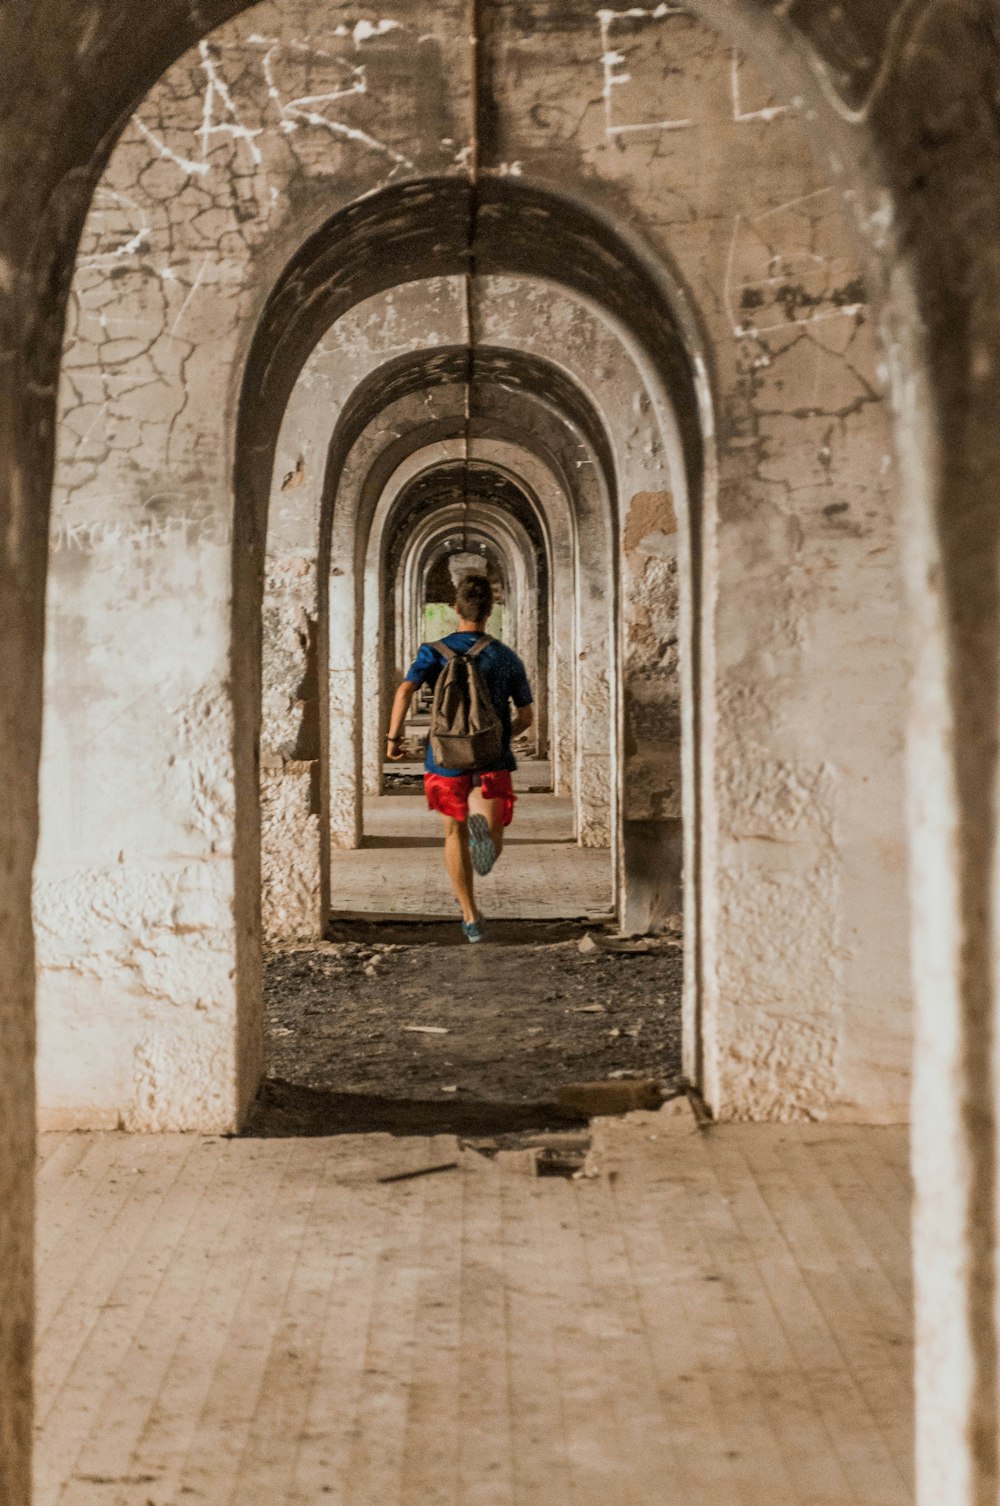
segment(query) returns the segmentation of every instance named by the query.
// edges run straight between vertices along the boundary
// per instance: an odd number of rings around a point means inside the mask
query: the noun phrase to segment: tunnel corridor
[[[0,47],[0,746],[10,771],[0,818],[0,1145],[0,1494],[5,1506],[419,1506],[985,1506],[997,1489],[995,876],[1000,526],[989,504],[998,467],[997,31],[981,0],[748,6],[728,0],[591,10],[571,0],[417,0],[374,13],[333,0],[108,0],[12,2],[24,71]],[[501,750],[456,771],[436,751],[435,688],[472,635]]]

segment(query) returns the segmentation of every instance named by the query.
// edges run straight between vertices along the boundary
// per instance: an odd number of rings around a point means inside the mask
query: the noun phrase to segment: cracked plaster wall
[[[55,503],[50,683],[74,688],[47,708],[46,834],[35,905],[42,942],[41,1007],[50,1043],[69,1030],[93,1045],[73,1057],[44,1051],[39,1075],[45,1100],[81,1121],[208,1126],[205,1104],[231,1105],[212,1125],[234,1122],[254,1071],[254,1052],[238,1057],[255,1001],[234,983],[236,936],[252,935],[253,896],[234,892],[230,855],[239,840],[228,755],[229,451],[240,361],[267,284],[306,232],[357,194],[412,173],[463,173],[468,116],[466,18],[457,6],[374,17],[303,2],[255,7],[177,64],[140,106],[94,198],[70,305]],[[900,774],[903,669],[898,626],[898,563],[886,425],[863,289],[836,194],[813,167],[800,122],[713,33],[672,7],[622,13],[531,5],[489,11],[484,64],[491,104],[481,167],[577,188],[664,254],[694,298],[703,325],[718,403],[718,489],[710,489],[699,546],[705,571],[700,628],[715,670],[699,685],[705,1084],[723,1114],[897,1116],[902,1112],[908,1027]],[[629,642],[645,644],[625,728],[650,757],[642,707],[648,673],[671,684],[670,646],[649,613],[649,592],[670,594],[668,544],[641,543],[628,567],[636,606]],[[171,905],[194,863],[214,875],[199,921],[219,962],[193,998]],[[177,995],[145,998],[129,894],[149,892],[150,869],[165,888],[142,927]],[[209,1076],[180,1072],[170,1045],[189,1027]],[[84,894],[112,893],[114,947],[98,903],[68,903],[81,881]],[[750,968],[763,912],[770,922],[766,968]],[[98,1021],[135,1010],[106,1052]],[[163,1058],[151,1109],[145,1061]],[[63,916],[72,931],[64,952],[53,942]],[[773,769],[774,788],[760,798],[760,769]],[[72,788],[75,817],[55,816]],[[81,988],[65,986],[65,950]],[[85,981],[100,973],[100,1001]]]
[[[42,1122],[206,1130],[232,1128],[260,1078],[258,981],[253,964],[256,894],[236,892],[232,857],[236,844],[255,841],[251,812],[238,827],[233,765],[230,655],[253,653],[252,643],[230,644],[232,500],[228,481],[240,362],[267,287],[307,231],[337,207],[407,171],[461,172],[468,71],[459,7],[428,7],[399,21],[361,17],[344,5],[259,5],[181,59],[144,99],[115,150],[88,217],[71,295],[60,400],[59,451],[53,513],[42,842],[34,901],[39,943],[40,1089]]]
[[[695,301],[709,347],[716,401],[717,488],[710,487],[699,546],[704,574],[701,631],[710,676],[700,686],[704,1083],[711,1101],[722,1114],[753,1117],[906,1117],[910,1028],[902,758],[907,653],[901,635],[901,571],[888,414],[867,303],[843,205],[810,156],[797,106],[774,95],[726,42],[675,6],[600,11],[602,90],[586,101],[573,94],[574,81],[594,56],[592,25],[581,13],[569,25],[542,4],[489,11],[492,159],[520,164],[540,180],[599,179],[597,195],[618,220],[637,227],[664,254]]]

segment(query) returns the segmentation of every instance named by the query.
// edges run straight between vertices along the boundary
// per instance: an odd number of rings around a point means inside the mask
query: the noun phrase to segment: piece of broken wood
[[[583,1117],[615,1115],[641,1110],[658,1109],[662,1102],[662,1087],[657,1079],[635,1079],[567,1084],[557,1090],[557,1107],[565,1113]]]
[[[378,1184],[382,1185],[410,1180],[447,1171],[458,1169],[460,1164],[457,1160],[384,1176],[377,1179]]]

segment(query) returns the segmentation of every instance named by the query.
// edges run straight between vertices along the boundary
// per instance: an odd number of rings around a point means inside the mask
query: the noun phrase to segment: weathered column
[[[917,1008],[913,1122],[918,1496],[919,1506],[991,1506],[1000,1496],[999,1394],[1000,1292],[997,1273],[1000,1112],[1000,849],[1000,508],[997,497],[1000,451],[1000,133],[995,106],[1000,80],[995,11],[986,5],[946,6],[930,6],[899,60],[870,127],[890,147],[895,205],[887,222],[885,193],[870,196],[863,224],[892,267],[885,281],[884,339],[893,377],[908,527],[910,587],[918,649],[910,743],[911,870],[914,896],[913,961]]]
[[[356,539],[357,517],[353,510],[334,508],[326,625],[328,719],[327,776],[329,780],[329,832],[332,847],[354,848],[360,845],[363,829],[363,795],[361,773],[362,738],[361,665],[362,649],[358,607],[362,596],[362,583],[358,578],[359,561],[363,558]],[[349,486],[350,465],[344,473]]]
[[[234,1128],[257,1084],[259,1033],[252,1002],[260,983],[238,966],[242,927],[234,861],[237,845],[255,840],[246,805],[237,821],[231,622],[232,579],[225,485],[219,475],[201,481],[211,501],[196,524],[190,514],[204,498],[176,493],[152,518],[140,497],[117,517],[88,502],[86,510],[62,504],[54,514],[47,677],[43,815],[34,911],[41,957],[39,1085],[46,1126],[221,1131]],[[242,641],[235,653],[253,654],[252,643]]]
[[[29,1506],[32,1403],[34,1150],[34,954],[31,919],[31,875],[37,836],[37,775],[40,752],[43,619],[47,510],[52,468],[52,398],[40,398],[54,380],[56,350],[44,332],[47,313],[27,269],[17,268],[6,297],[0,289],[0,349],[20,352],[16,360],[0,361],[0,580],[0,764],[5,794],[0,806],[0,1116],[0,1496],[7,1506]],[[0,216],[0,266],[13,269],[17,263],[3,258],[12,252]],[[0,180],[0,206],[8,185]],[[6,72],[0,59],[0,87]]]
[[[105,139],[129,108],[148,71],[164,65],[194,35],[189,9],[179,0],[129,6],[128,27],[122,29],[123,3],[86,13],[66,0],[14,0],[4,8],[0,54],[0,558],[0,743],[4,796],[0,808],[0,1235],[0,1495],[6,1506],[28,1506],[31,1488],[34,1115],[34,954],[31,918],[31,884],[38,829],[38,775],[42,714],[42,657],[48,514],[54,461],[55,403],[63,322],[62,295]],[[225,0],[208,0],[202,11],[205,26],[226,9]]]
[[[659,930],[682,909],[681,728],[680,717],[677,522],[670,491],[638,491],[629,500],[623,524],[621,556],[624,632],[622,675],[624,740],[621,777],[623,781],[621,923],[624,930],[642,933]]]
[[[266,942],[321,937],[325,921],[321,867],[320,754],[320,663],[319,659],[315,548],[312,553],[281,558],[269,556],[266,572],[263,629],[263,677],[261,759],[262,928]]]

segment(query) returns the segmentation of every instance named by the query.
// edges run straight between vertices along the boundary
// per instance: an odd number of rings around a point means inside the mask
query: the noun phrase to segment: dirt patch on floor
[[[679,941],[667,939],[620,951],[608,937],[575,926],[513,923],[491,926],[490,942],[469,947],[454,925],[339,925],[329,942],[274,951],[265,962],[265,996],[270,1072],[247,1125],[248,1134],[323,1134],[357,1132],[490,1134],[546,1128],[563,1120],[554,1107],[559,1087],[579,1081],[657,1078],[670,1094],[680,1083],[680,1007],[682,960]]]

